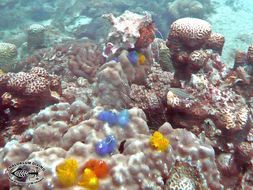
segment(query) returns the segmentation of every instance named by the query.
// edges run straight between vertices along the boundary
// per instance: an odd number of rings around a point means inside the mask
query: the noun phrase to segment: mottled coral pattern
[[[196,40],[201,41],[205,41],[210,37],[211,33],[211,25],[206,21],[200,19],[194,18],[183,18],[175,21],[171,26],[170,37],[171,37],[182,40],[183,41]]]

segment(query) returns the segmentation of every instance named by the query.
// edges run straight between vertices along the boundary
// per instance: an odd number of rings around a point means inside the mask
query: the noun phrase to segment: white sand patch
[[[213,0],[215,5],[215,9],[216,13],[209,17],[208,20],[212,25],[213,31],[223,34],[225,37],[225,45],[224,45],[222,58],[224,62],[228,65],[232,67],[233,66],[235,50],[247,51],[248,46],[253,43],[253,0],[230,0],[230,2],[233,2],[234,8],[225,4],[229,2],[229,0]]]

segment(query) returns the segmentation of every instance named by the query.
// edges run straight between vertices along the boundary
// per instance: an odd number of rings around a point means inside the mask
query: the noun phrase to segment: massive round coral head
[[[17,54],[17,49],[15,45],[10,43],[0,43],[0,59],[11,59],[16,58]]]
[[[172,40],[174,39],[182,41],[185,45],[192,46],[190,47],[195,46],[199,44],[203,44],[210,36],[212,31],[211,26],[208,22],[200,19],[187,17],[179,19],[172,23],[168,39]]]

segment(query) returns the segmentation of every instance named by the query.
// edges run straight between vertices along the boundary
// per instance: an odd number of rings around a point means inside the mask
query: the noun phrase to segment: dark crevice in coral
[[[124,146],[126,142],[126,140],[125,140],[121,141],[121,142],[118,148],[118,149],[121,154],[124,152]]]

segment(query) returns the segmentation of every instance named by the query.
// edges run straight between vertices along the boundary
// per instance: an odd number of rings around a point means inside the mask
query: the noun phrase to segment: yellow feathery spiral
[[[61,185],[66,186],[70,186],[75,185],[76,181],[77,183],[78,169],[78,164],[76,160],[74,159],[65,159],[63,163],[59,164],[56,168],[56,172],[58,180],[59,181]]]
[[[90,190],[97,190],[99,185],[99,183],[98,179],[96,175],[91,169],[87,168],[85,168],[80,180],[79,181],[78,185],[82,186]]]
[[[150,138],[150,142],[151,146],[153,146],[156,150],[160,151],[164,151],[163,152],[167,150],[170,144],[168,139],[166,137],[165,138],[163,134],[157,131],[155,132],[154,132],[152,136]]]

